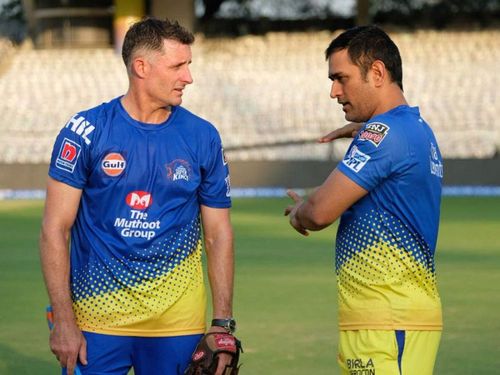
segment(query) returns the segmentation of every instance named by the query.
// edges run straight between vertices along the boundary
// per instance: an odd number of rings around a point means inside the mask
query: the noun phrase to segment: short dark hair
[[[145,49],[155,51],[162,51],[163,47],[163,43],[165,39],[175,40],[183,44],[190,45],[194,42],[194,35],[189,31],[183,27],[176,21],[171,21],[167,19],[163,20],[148,17],[132,25],[127,32],[125,36],[122,48],[122,57],[127,69],[129,69],[133,53],[140,49]]]
[[[368,71],[375,60],[379,60],[383,62],[393,81],[403,90],[402,78],[403,80],[402,62],[398,47],[382,29],[376,26],[371,25],[369,26],[362,26],[351,28],[334,38],[326,50],[325,53],[327,59],[335,52],[346,49],[352,62],[360,68],[363,77],[365,78]]]

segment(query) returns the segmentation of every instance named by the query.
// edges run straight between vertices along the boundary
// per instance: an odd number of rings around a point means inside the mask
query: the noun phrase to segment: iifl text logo
[[[149,207],[153,202],[151,194],[149,192],[141,191],[133,191],[126,196],[126,203],[132,208],[136,210],[143,210]]]

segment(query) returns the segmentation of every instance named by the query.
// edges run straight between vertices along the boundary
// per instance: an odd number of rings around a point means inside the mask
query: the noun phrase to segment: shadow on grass
[[[31,357],[27,354],[21,353],[4,344],[0,344],[0,374],[33,375],[33,374],[42,375],[52,375],[60,373],[56,361],[44,360]]]

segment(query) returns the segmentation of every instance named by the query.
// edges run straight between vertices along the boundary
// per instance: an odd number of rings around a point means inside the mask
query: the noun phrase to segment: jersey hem
[[[65,176],[59,174],[54,171],[49,171],[48,175],[52,178],[57,181],[78,189],[83,189],[84,185],[77,182],[73,181]]]
[[[363,180],[360,176],[356,174],[345,165],[342,160],[338,163],[337,169],[348,178],[355,183],[364,189],[368,191],[370,191],[372,187],[370,184]]]
[[[339,331],[366,330],[394,330],[417,331],[442,331],[444,326],[440,325],[414,325],[410,324],[406,325],[384,324],[339,324]]]
[[[390,310],[379,310],[375,309],[369,310],[359,310],[339,309],[339,326],[341,330],[377,329],[386,330],[442,330],[443,324],[441,309],[417,309],[411,310],[394,308]]]
[[[206,329],[205,327],[200,327],[189,329],[178,330],[154,331],[155,332],[147,331],[134,330],[120,329],[95,329],[88,327],[79,327],[82,331],[95,333],[100,334],[105,334],[119,336],[151,337],[168,337],[189,335],[200,334],[204,334]]]
[[[231,208],[232,204],[231,201],[220,202],[216,202],[210,201],[211,202],[200,200],[200,204],[211,208]]]

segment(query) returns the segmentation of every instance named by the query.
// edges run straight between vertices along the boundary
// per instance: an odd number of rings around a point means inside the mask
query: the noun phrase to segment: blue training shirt
[[[442,158],[433,132],[421,117],[417,107],[412,108],[402,105],[370,119],[354,139],[338,169],[346,176],[369,192],[341,216],[336,243],[336,266],[339,295],[339,323],[341,329],[441,330],[442,326],[441,306],[435,278],[434,255],[438,233],[443,167]]]
[[[82,190],[81,203],[71,233],[71,287],[74,311],[80,328],[87,331],[120,335],[163,336],[203,333],[205,329],[205,293],[201,262],[200,205],[216,208],[227,208],[231,207],[229,173],[218,132],[211,124],[179,106],[173,107],[169,118],[162,124],[145,124],[131,118],[121,104],[119,97],[109,102],[74,115],[61,131],[54,145],[49,173],[52,178]]]

